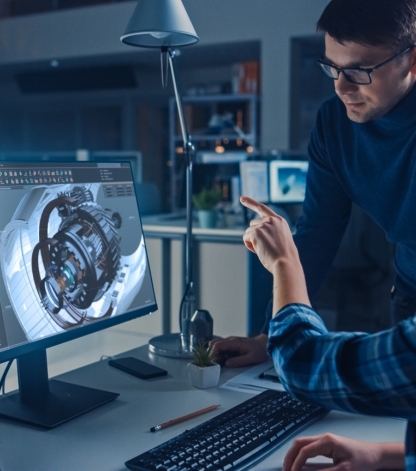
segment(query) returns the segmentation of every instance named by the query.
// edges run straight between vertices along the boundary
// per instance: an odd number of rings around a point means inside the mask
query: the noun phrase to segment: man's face
[[[410,70],[413,64],[413,49],[396,60],[395,59],[371,73],[372,83],[368,85],[359,85],[348,82],[343,73],[339,74],[339,79],[334,81],[335,91],[346,107],[347,116],[354,122],[363,123],[373,119],[379,118],[391,110],[411,89],[415,80],[415,75]],[[377,46],[366,46],[351,42],[340,44],[327,34],[325,38],[325,61],[342,68],[371,68],[390,58],[399,51],[388,50]]]

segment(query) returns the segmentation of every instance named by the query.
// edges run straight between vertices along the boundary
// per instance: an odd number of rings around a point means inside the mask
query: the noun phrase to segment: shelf
[[[226,95],[209,95],[187,96],[182,97],[185,118],[191,141],[195,148],[197,154],[215,152],[216,141],[229,141],[224,144],[226,156],[233,152],[240,153],[245,152],[247,146],[251,146],[257,149],[258,135],[257,131],[258,121],[258,109],[259,99],[258,95],[246,94],[230,94]],[[183,192],[185,187],[184,154],[175,150],[184,144],[178,121],[176,101],[173,96],[170,100],[169,113],[169,152],[170,194],[171,210],[175,213],[183,204]],[[200,169],[195,168],[194,177],[194,190],[198,192],[198,186],[211,186],[217,177],[221,177],[229,172],[238,172],[238,163],[242,159],[222,159],[219,155],[218,159],[195,159],[195,163],[201,164]],[[220,123],[220,132],[216,134],[197,134],[198,130],[202,132],[210,130],[209,123],[214,114],[224,118]],[[208,168],[202,168],[208,164],[215,164],[221,166],[222,175],[214,174],[215,170],[212,165]],[[230,168],[224,169],[223,163],[227,163],[237,165],[237,169]],[[244,133],[244,137],[233,129],[234,123]],[[226,116],[229,112],[232,116],[232,124],[228,123]],[[235,144],[240,140],[247,144],[240,147]]]
[[[232,141],[243,140],[245,140],[243,138],[235,134],[230,135],[226,134],[220,134],[216,135],[191,135],[191,141],[195,142],[206,141],[214,141],[227,139]],[[175,136],[175,141],[180,142],[184,141],[183,140],[182,136]],[[246,133],[247,138],[254,140],[255,139],[255,135],[250,134]]]
[[[184,96],[182,100],[184,104],[187,103],[219,103],[230,102],[259,101],[259,95],[247,94],[230,94],[222,95],[202,95],[188,96]]]

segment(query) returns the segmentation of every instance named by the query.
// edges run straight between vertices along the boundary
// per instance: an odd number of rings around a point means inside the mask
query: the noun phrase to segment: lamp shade
[[[125,43],[133,46],[153,48],[170,47],[177,47],[189,45],[196,43],[199,39],[197,35],[181,0],[138,0],[137,4],[130,20],[124,33],[120,39]]]

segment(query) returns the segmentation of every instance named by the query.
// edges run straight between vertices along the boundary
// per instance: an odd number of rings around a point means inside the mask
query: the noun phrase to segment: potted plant
[[[215,362],[215,358],[212,357],[211,350],[208,346],[201,343],[194,349],[192,362],[188,363],[188,373],[192,386],[203,389],[214,387],[218,384],[221,368],[219,364]]]
[[[204,187],[199,193],[193,195],[193,203],[198,212],[198,218],[200,227],[205,228],[210,228],[215,227],[217,214],[215,210],[216,205],[221,201],[222,197],[222,193],[221,189],[217,188],[212,188],[208,189]]]

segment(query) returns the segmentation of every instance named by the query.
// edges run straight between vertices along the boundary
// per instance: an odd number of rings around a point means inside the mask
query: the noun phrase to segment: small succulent
[[[221,201],[222,197],[222,191],[218,188],[214,188],[208,189],[204,187],[199,193],[193,195],[192,200],[193,198],[193,203],[196,209],[203,210],[211,210]]]
[[[211,348],[206,344],[200,343],[197,347],[193,349],[193,363],[197,366],[202,368],[211,366],[216,362],[216,357],[213,357]]]

